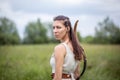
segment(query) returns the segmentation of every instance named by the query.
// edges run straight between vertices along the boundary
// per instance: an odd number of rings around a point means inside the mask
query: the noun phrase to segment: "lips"
[[[57,38],[59,36],[55,34],[53,35]]]
[[[58,34],[54,34],[54,36],[58,36]]]
[[[55,35],[55,37],[58,37],[58,35]]]

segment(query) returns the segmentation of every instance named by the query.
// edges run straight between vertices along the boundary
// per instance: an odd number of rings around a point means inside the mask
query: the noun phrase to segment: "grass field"
[[[10,46],[0,46],[0,80],[51,80],[51,68],[49,62],[50,57],[54,48],[55,44],[45,44],[43,45],[28,45]],[[87,57],[87,68],[85,73],[81,78],[81,80],[120,80],[120,45],[95,45],[83,44],[82,46],[84,47]]]

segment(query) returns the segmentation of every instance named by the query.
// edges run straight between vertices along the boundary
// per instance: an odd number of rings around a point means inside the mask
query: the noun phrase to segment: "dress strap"
[[[74,75],[74,73],[69,74],[71,75],[71,79],[74,80],[75,80]]]
[[[62,43],[65,47],[66,48],[67,48],[67,44],[66,43]]]
[[[66,43],[61,43],[65,46],[66,52],[67,54],[69,51],[69,49]]]

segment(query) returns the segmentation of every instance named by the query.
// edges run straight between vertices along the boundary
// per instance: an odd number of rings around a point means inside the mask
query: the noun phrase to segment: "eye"
[[[53,26],[53,29],[55,29],[55,26]]]
[[[56,26],[56,28],[61,29],[61,26]]]
[[[57,28],[55,29],[61,29],[61,26],[53,26],[53,29]]]

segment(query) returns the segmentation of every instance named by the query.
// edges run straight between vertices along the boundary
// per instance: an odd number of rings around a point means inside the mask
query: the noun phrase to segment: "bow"
[[[85,54],[83,54],[83,61],[84,59],[83,69],[80,75],[79,76],[76,80],[79,80],[84,73],[86,69],[87,62]],[[78,43],[79,43],[78,36],[77,37],[77,32],[76,28],[77,30],[77,25],[79,21],[78,20],[75,22],[74,29],[74,33]]]

